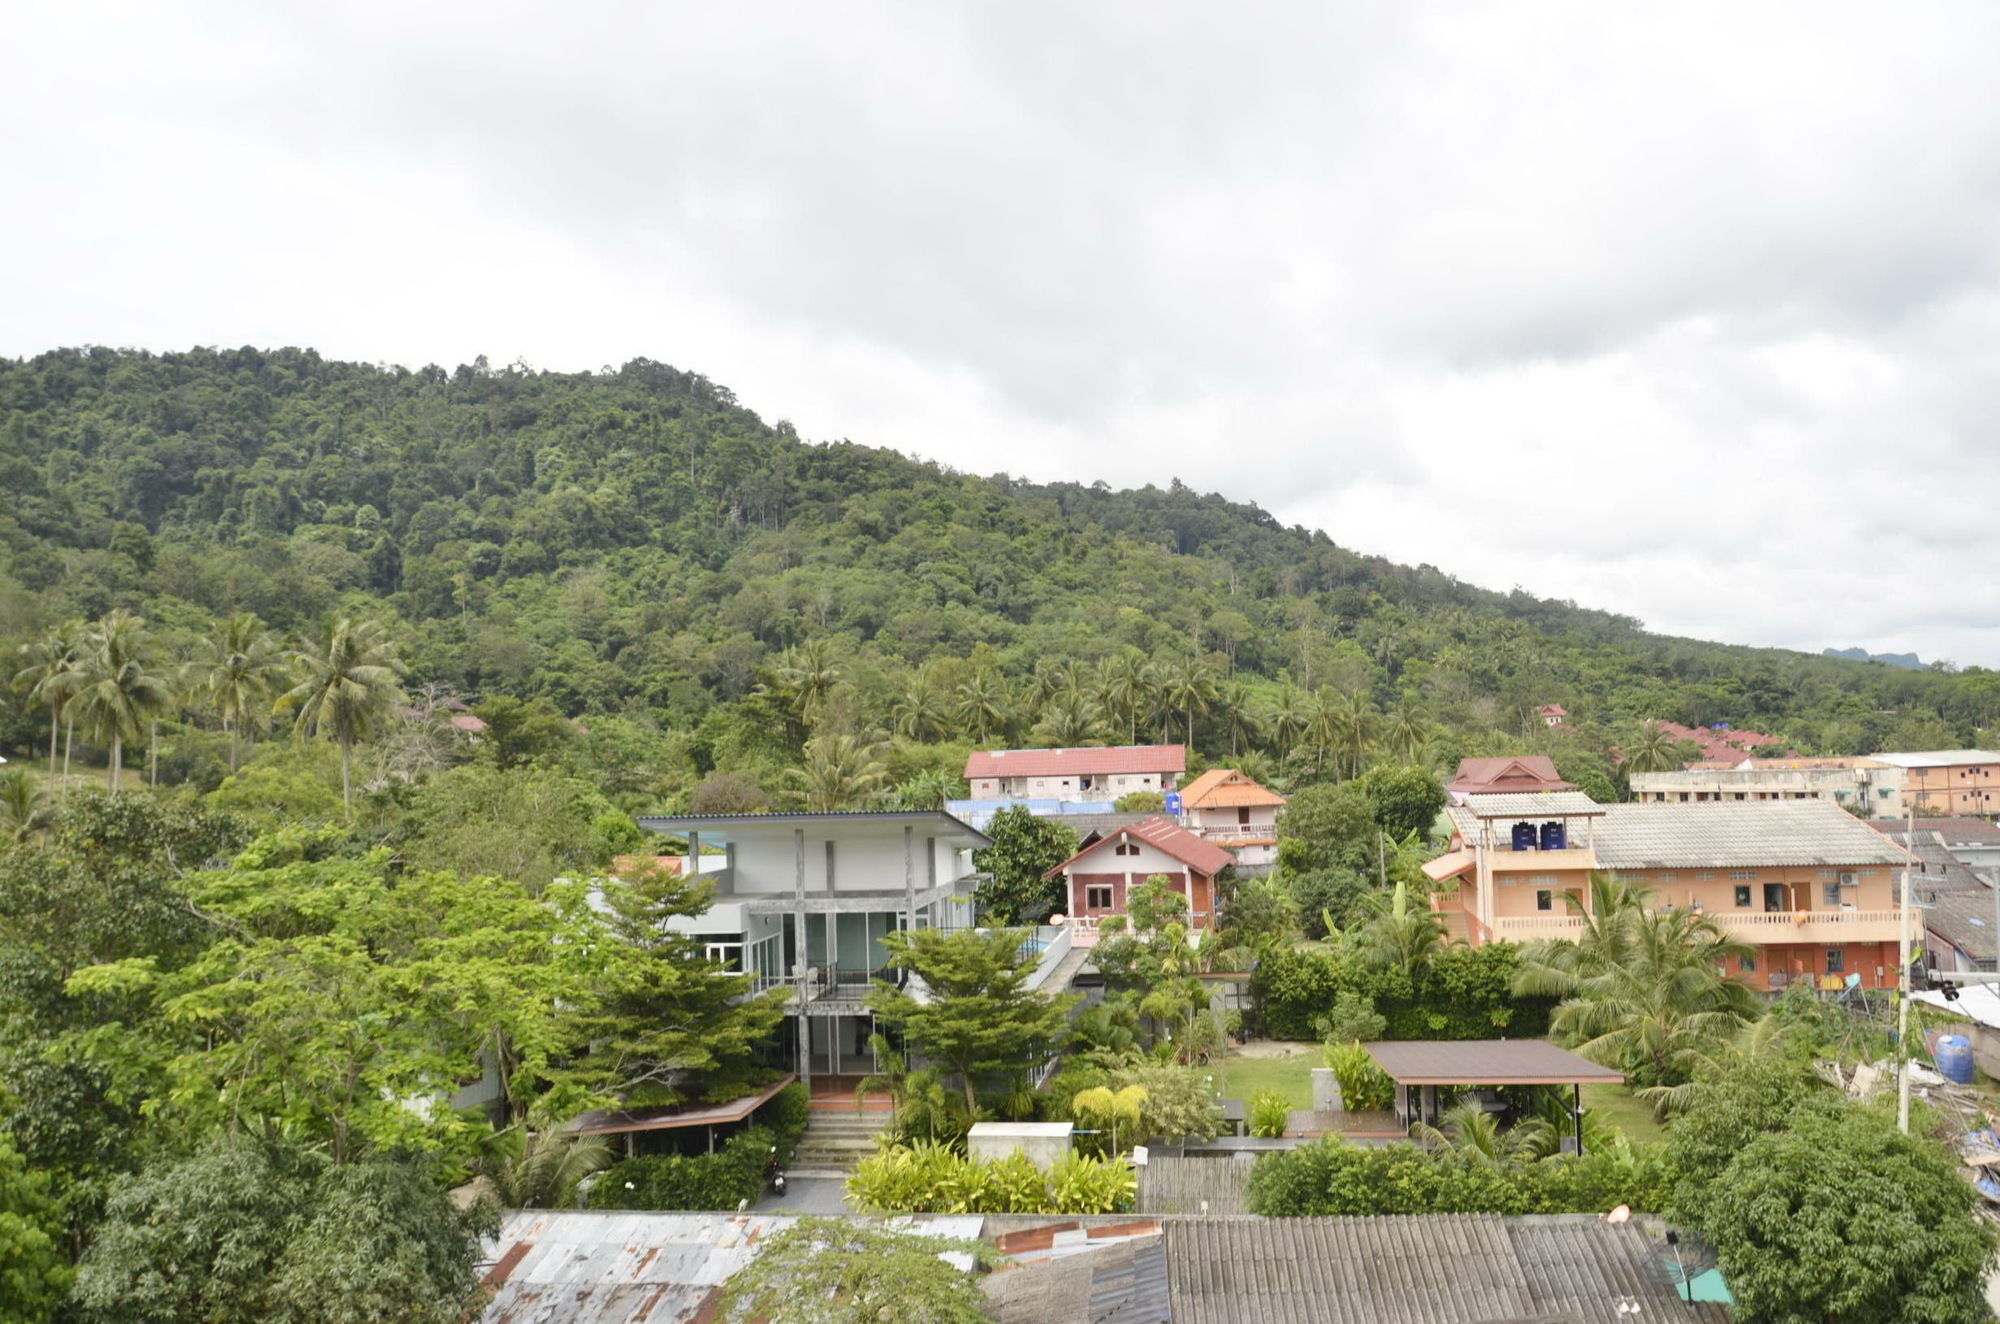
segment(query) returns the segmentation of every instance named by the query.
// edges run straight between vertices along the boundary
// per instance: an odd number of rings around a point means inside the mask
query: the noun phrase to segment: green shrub
[[[1251,1099],[1249,1109],[1249,1130],[1251,1135],[1266,1138],[1282,1137],[1288,1124],[1290,1108],[1288,1098],[1279,1091],[1267,1089],[1259,1092]]]
[[[1543,1214],[1548,1213],[1601,1213],[1622,1204],[1650,1212],[1664,1209],[1669,1189],[1664,1160],[1657,1146],[1622,1145],[1583,1156],[1556,1156],[1520,1163],[1504,1163],[1455,1152],[1435,1152],[1404,1144],[1365,1149],[1333,1139],[1260,1158],[1252,1171],[1248,1193],[1251,1212],[1273,1216],[1308,1216],[1449,1213]]]
[[[1344,1107],[1350,1111],[1380,1111],[1392,1108],[1394,1101],[1394,1082],[1379,1066],[1360,1043],[1351,1042],[1343,1044],[1329,1044],[1325,1051],[1325,1062],[1334,1073],[1340,1088]]]
[[[757,1110],[753,1117],[754,1123],[771,1131],[782,1162],[789,1163],[809,1120],[810,1110],[810,1091],[804,1084],[794,1083],[781,1090]]]
[[[714,1154],[649,1156],[624,1160],[605,1169],[591,1186],[586,1206],[595,1209],[683,1210],[733,1210],[743,1201],[760,1197],[776,1134],[758,1125],[733,1136]]]
[[[1454,946],[1440,949],[1413,979],[1402,970],[1371,967],[1350,954],[1299,949],[1271,951],[1261,961],[1251,983],[1263,1034],[1276,1039],[1307,1040],[1320,1037],[1316,1021],[1335,1016],[1345,994],[1351,1009],[1368,1003],[1384,1022],[1382,1037],[1390,1039],[1440,1038],[1453,1040],[1539,1037],[1546,1034],[1554,999],[1513,996],[1512,986],[1518,962],[1518,945],[1496,941],[1477,948]]]
[[[866,1213],[1044,1213],[1089,1214],[1130,1210],[1136,1195],[1136,1175],[1130,1163],[1121,1157],[1108,1160],[1080,1154],[1066,1154],[1045,1173],[1021,1152],[991,1161],[970,1159],[941,1144],[922,1142],[887,1147],[861,1162],[847,1181],[847,1194],[856,1207]]]

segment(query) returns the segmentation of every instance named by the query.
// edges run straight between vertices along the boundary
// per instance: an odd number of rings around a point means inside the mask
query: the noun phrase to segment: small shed
[[[1623,1074],[1542,1040],[1411,1041],[1373,1042],[1365,1046],[1372,1058],[1396,1084],[1396,1116],[1406,1127],[1422,1120],[1436,1123],[1438,1116],[1437,1087],[1572,1086],[1574,1115],[1578,1121],[1578,1144],[1581,1149],[1581,1084],[1623,1084]]]

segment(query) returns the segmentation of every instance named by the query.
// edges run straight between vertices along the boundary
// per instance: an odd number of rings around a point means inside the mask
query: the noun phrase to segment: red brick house
[[[1227,850],[1198,836],[1164,816],[1154,816],[1128,828],[1115,829],[1088,837],[1076,854],[1043,876],[1065,878],[1076,944],[1094,943],[1099,922],[1105,917],[1124,914],[1128,890],[1157,875],[1165,877],[1171,886],[1189,900],[1188,924],[1191,930],[1212,928],[1214,921],[1214,878],[1234,861]]]

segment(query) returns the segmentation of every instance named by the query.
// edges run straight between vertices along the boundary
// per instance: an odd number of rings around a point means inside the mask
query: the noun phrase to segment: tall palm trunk
[[[229,740],[229,772],[233,775],[238,767],[238,735],[234,720],[225,720],[225,726]]]
[[[156,789],[158,784],[157,777],[157,766],[158,724],[156,719],[149,723],[148,753],[149,773],[149,785]]]
[[[60,722],[60,705],[52,706],[49,752],[49,780],[54,783],[57,771],[57,751]]]
[[[344,733],[340,740],[342,756],[342,776],[344,816],[350,823],[352,819],[351,796],[351,777],[352,737]]]
[[[71,761],[73,748],[74,718],[66,713],[63,757],[62,780],[59,798],[66,799],[71,772]]]
[[[120,793],[122,777],[122,737],[114,732],[111,743],[111,757],[109,775],[111,793]]]

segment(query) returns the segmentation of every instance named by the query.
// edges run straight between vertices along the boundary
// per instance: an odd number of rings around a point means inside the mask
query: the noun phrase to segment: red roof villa
[[[1049,871],[1043,877],[1065,877],[1076,946],[1094,944],[1100,921],[1107,916],[1124,914],[1128,890],[1159,874],[1189,901],[1188,924],[1191,930],[1209,928],[1213,922],[1215,876],[1234,861],[1229,851],[1198,836],[1164,816],[1151,817],[1129,828],[1115,829],[1086,838],[1078,853]]]

